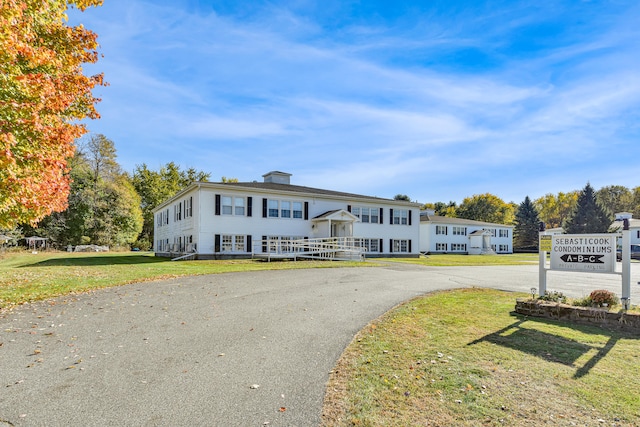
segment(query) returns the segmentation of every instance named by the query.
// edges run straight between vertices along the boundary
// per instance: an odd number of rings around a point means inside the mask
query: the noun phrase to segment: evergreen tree
[[[565,222],[563,226],[565,233],[571,234],[605,233],[609,231],[613,218],[611,213],[597,201],[595,192],[588,182],[579,195],[577,203],[569,218]]]
[[[539,216],[538,212],[528,196],[526,196],[525,200],[520,204],[515,214],[514,241],[513,243],[515,248],[537,248],[538,244],[539,228]]]

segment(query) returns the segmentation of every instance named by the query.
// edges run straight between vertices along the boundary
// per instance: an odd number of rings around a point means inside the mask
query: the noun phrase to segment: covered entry
[[[473,232],[469,236],[469,249],[468,253],[473,255],[484,254],[495,254],[495,252],[491,246],[491,239],[492,235],[490,230],[478,230]]]
[[[360,219],[348,211],[341,209],[326,212],[316,217],[312,218],[312,230],[314,237],[353,237],[353,224]]]

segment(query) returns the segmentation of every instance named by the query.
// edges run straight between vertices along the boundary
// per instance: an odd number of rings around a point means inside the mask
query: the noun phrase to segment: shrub
[[[573,300],[572,303],[573,306],[587,307],[591,307],[593,304],[592,300],[591,300],[590,296],[586,296],[586,297],[579,299]]]
[[[618,304],[619,300],[616,295],[612,292],[607,290],[593,290],[589,296],[589,298],[593,305],[602,306],[606,303],[608,306],[612,306]]]
[[[545,294],[540,296],[539,297],[538,299],[545,301],[557,302],[562,303],[566,303],[567,299],[567,297],[561,292],[554,291],[548,292],[550,291],[545,291]]]

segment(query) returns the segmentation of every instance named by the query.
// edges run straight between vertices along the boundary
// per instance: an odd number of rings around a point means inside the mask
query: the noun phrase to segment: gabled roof
[[[345,217],[352,221],[359,221],[359,218],[351,213],[343,209],[339,209],[335,210],[331,210],[324,213],[311,219],[314,220],[327,220],[332,219],[345,220]]]
[[[469,234],[469,236],[481,236],[486,234],[490,234],[491,233],[487,230],[476,230]]]
[[[412,202],[368,196],[350,193],[322,189],[310,187],[269,182],[254,182],[229,182],[225,183],[217,182],[194,182],[190,185],[159,205],[154,208],[154,213],[182,197],[182,195],[198,187],[216,189],[223,191],[229,191],[233,189],[254,190],[261,193],[270,193],[293,194],[301,196],[314,196],[328,198],[334,197],[340,199],[349,199],[353,201],[360,200],[364,202],[392,204],[399,206],[414,207],[420,206],[420,204]]]
[[[420,220],[421,223],[427,222],[439,224],[459,225],[478,226],[487,226],[496,227],[513,228],[513,226],[511,225],[492,223],[460,218],[448,217],[436,215],[422,215],[421,213]]]
[[[220,183],[223,185],[231,187],[238,187],[256,189],[279,191],[296,193],[313,194],[328,196],[335,196],[353,198],[374,200],[379,201],[392,202],[396,200],[355,194],[316,188],[289,184],[283,184],[268,182],[240,182],[238,183]]]

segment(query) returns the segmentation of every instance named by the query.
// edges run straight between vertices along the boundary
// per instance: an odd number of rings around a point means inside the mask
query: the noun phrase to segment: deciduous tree
[[[512,224],[514,219],[515,207],[513,203],[506,203],[498,197],[490,193],[486,193],[481,195],[476,195],[465,198],[455,211],[459,218],[463,218],[500,224]]]
[[[560,192],[556,195],[549,193],[542,197],[537,199],[533,202],[538,212],[541,221],[545,222],[547,228],[556,228],[561,227],[565,220],[569,217],[577,202],[579,191],[573,191],[568,193]]]
[[[141,205],[144,221],[142,231],[139,237],[139,242],[140,246],[151,247],[153,240],[154,224],[153,209],[179,191],[193,182],[200,181],[206,181],[210,178],[210,174],[190,168],[185,171],[181,170],[179,166],[171,161],[157,171],[150,170],[146,164],[138,165],[134,172],[132,180],[134,186],[141,198]]]
[[[52,242],[60,246],[84,244],[95,244],[111,246],[128,246],[135,242],[142,229],[143,223],[140,198],[127,174],[122,172],[117,161],[114,143],[103,135],[92,135],[89,139],[80,144],[70,164],[72,181],[68,206],[65,211],[48,216],[40,224],[39,234],[50,238]]]
[[[97,35],[81,26],[73,27],[66,25],[66,12],[69,6],[75,6],[82,10],[90,6],[99,6],[103,0],[0,0],[0,227],[10,227],[20,222],[36,222],[52,212],[62,211],[66,208],[69,189],[68,161],[74,154],[74,141],[87,131],[77,120],[100,117],[94,107],[97,100],[91,92],[95,86],[103,84],[102,75],[85,76],[82,71],[83,64],[97,62]]]
[[[602,206],[607,208],[611,213],[628,212],[632,212],[633,208],[633,192],[626,187],[618,185],[612,185],[603,187],[596,192],[596,199]]]

